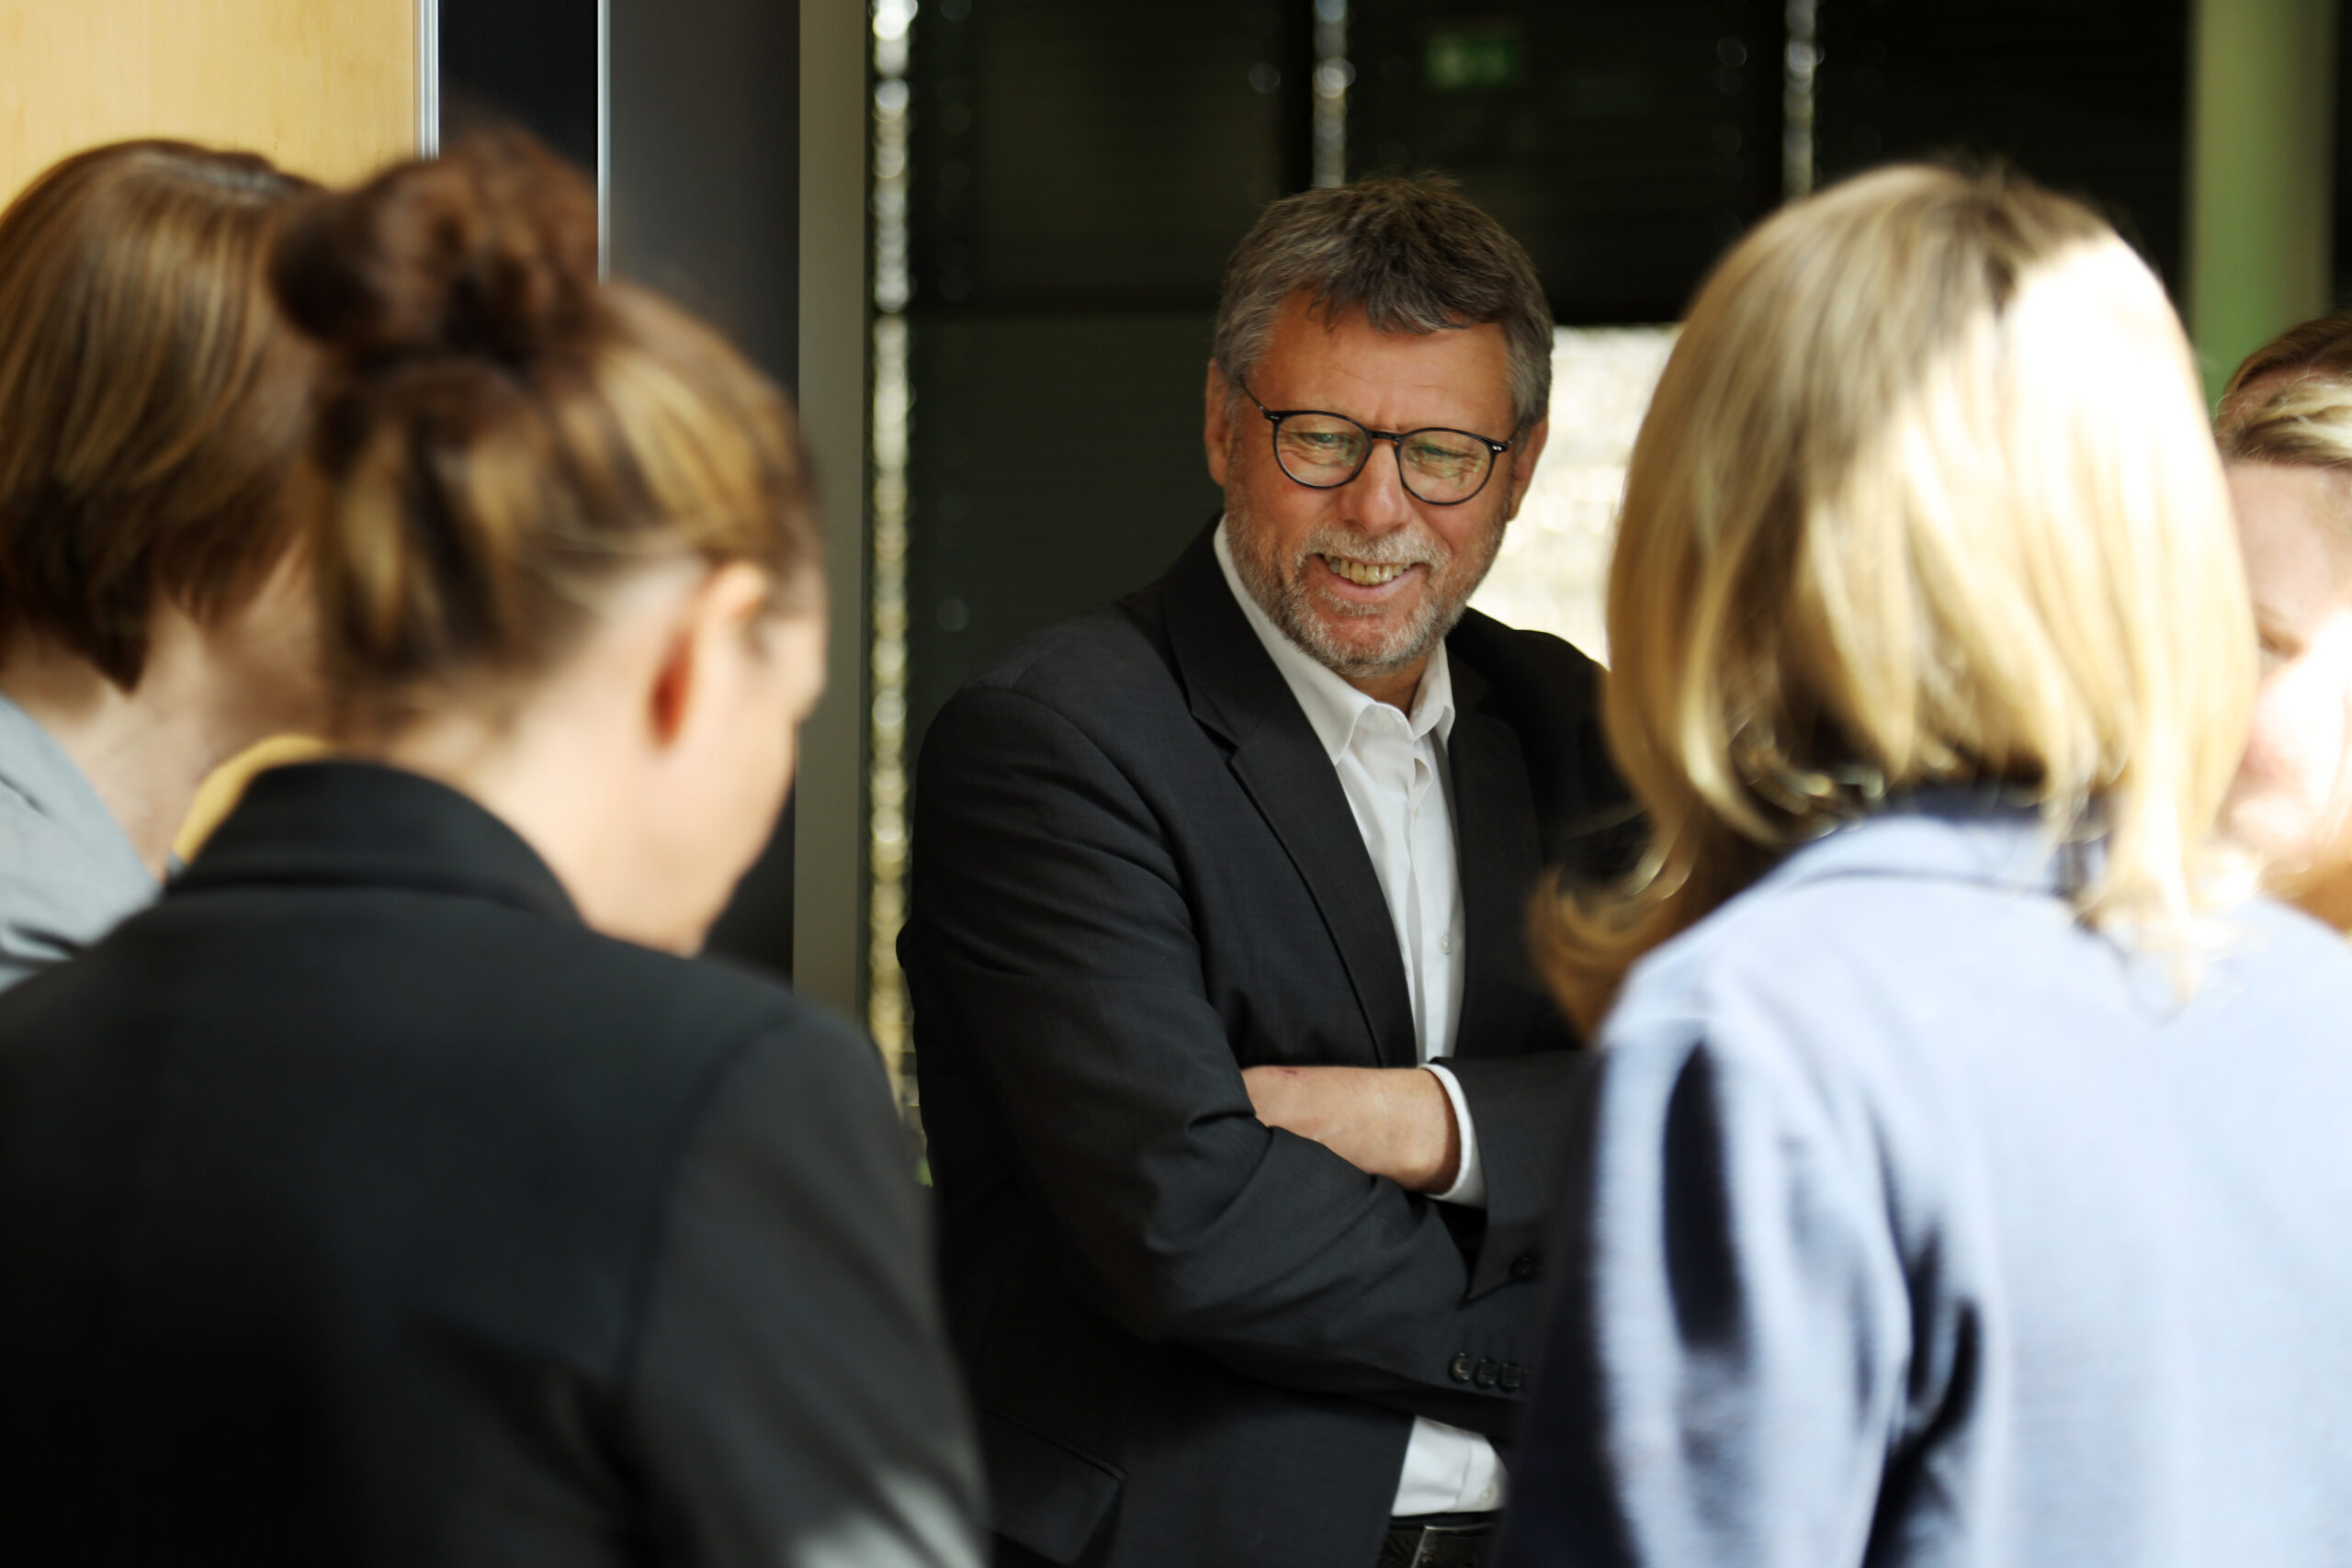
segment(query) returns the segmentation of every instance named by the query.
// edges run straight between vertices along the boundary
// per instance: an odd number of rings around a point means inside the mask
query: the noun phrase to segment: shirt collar
[[[1276,625],[1240,580],[1228,542],[1227,521],[1220,517],[1212,546],[1227,584],[1248,622],[1301,706],[1328,756],[1335,761],[1348,750],[1358,725],[1378,704],[1300,647]],[[1410,737],[1417,742],[1434,733],[1440,743],[1448,740],[1456,716],[1445,640],[1440,639],[1432,651],[1407,718]]]
[[[1827,877],[1891,875],[1973,882],[2028,892],[2057,892],[2078,886],[2091,875],[2105,851],[2098,836],[2062,842],[2031,802],[1998,786],[1930,785],[1895,794],[1878,810],[1799,846],[1758,883],[1793,885]]]

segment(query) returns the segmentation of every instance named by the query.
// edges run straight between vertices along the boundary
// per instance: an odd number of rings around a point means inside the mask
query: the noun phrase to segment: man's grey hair
[[[1554,320],[1525,249],[1443,177],[1382,175],[1341,186],[1309,190],[1270,205],[1233,254],[1226,271],[1215,332],[1213,356],[1236,400],[1263,352],[1285,301],[1304,290],[1326,321],[1362,309],[1375,331],[1420,333],[1496,322],[1505,331],[1518,440],[1546,414],[1550,385]]]

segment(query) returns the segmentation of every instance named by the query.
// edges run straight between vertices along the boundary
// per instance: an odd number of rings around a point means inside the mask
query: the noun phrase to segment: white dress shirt
[[[1464,924],[1444,753],[1455,714],[1445,646],[1441,641],[1430,657],[1408,714],[1356,690],[1284,635],[1248,592],[1236,570],[1222,521],[1213,545],[1228,588],[1298,702],[1332,763],[1366,847],[1396,932],[1422,1063],[1445,1089],[1459,1134],[1461,1160],[1456,1180],[1438,1200],[1478,1207],[1486,1197],[1475,1132],[1459,1083],[1438,1060],[1452,1054],[1463,999]],[[1481,1436],[1424,1418],[1416,1419],[1392,1510],[1397,1516],[1498,1509],[1504,1502],[1505,1472],[1493,1446]]]

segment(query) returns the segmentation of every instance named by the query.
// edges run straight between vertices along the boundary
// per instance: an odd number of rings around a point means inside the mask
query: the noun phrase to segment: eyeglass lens
[[[1365,429],[1342,416],[1322,413],[1295,413],[1283,416],[1274,431],[1275,454],[1285,473],[1299,483],[1317,488],[1334,488],[1351,481],[1366,463],[1374,441]],[[1488,446],[1462,433],[1432,428],[1405,434],[1397,441],[1397,460],[1405,487],[1418,498],[1436,505],[1465,501],[1482,488],[1494,457]]]

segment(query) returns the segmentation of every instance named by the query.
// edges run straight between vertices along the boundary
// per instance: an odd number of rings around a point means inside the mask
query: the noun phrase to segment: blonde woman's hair
[[[2236,369],[2223,395],[2214,427],[2224,461],[2312,468],[2352,473],[2352,310],[2301,322],[2260,347]]]
[[[1859,177],[1781,211],[1737,244],[1700,291],[1634,446],[1608,590],[1607,733],[1653,831],[1645,859],[1623,886],[1547,900],[1537,919],[1538,956],[1566,1008],[1590,1032],[1637,957],[1724,903],[1790,850],[1907,788],[1960,784],[2037,803],[2054,839],[2105,838],[2071,897],[2086,920],[2154,944],[2179,937],[2216,894],[2211,829],[2235,765],[2254,682],[2255,641],[2222,482],[2188,347],[2159,283],[2109,227],[2081,206],[2012,176],[1903,165]]]

